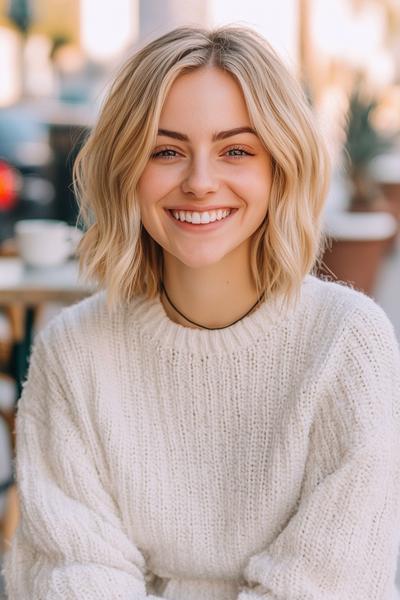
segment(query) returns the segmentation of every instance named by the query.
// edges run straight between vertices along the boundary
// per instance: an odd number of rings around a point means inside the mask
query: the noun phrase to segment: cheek
[[[169,169],[164,170],[152,165],[148,165],[142,174],[138,182],[137,191],[139,197],[139,201],[146,202],[146,204],[150,204],[156,202],[165,196],[174,184],[174,179]]]
[[[241,169],[237,169],[230,179],[231,185],[234,186],[236,193],[246,200],[249,204],[260,203],[266,203],[269,197],[272,179],[272,174],[269,163],[265,163],[264,161],[260,161],[251,165]]]
[[[165,194],[165,192],[161,184],[160,178],[154,174],[154,170],[148,166],[143,172],[137,183],[136,192],[136,197],[140,211],[141,221],[148,232],[155,240],[157,236],[158,222],[158,216],[157,205]]]
[[[137,193],[140,199],[144,199],[152,195],[153,190],[154,180],[151,176],[150,168],[146,168],[143,172],[141,176],[138,181],[137,188]]]
[[[260,207],[260,211],[265,212],[267,208],[269,201],[271,191],[272,181],[272,174],[270,168],[266,168],[261,171],[259,177],[254,178],[254,197],[257,198],[257,202]]]
[[[255,178],[244,179],[236,186],[235,191],[237,195],[243,199],[248,209],[254,214],[258,215],[265,212],[267,208],[269,200],[271,186],[269,180],[261,179]]]

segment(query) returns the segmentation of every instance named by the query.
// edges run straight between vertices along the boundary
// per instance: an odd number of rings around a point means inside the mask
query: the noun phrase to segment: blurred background
[[[79,228],[77,207],[71,188],[71,167],[82,140],[93,124],[107,88],[120,64],[136,47],[178,25],[198,25],[213,26],[229,23],[249,25],[265,36],[300,80],[328,145],[333,167],[332,179],[324,213],[324,234],[328,243],[319,276],[347,282],[373,297],[386,311],[400,337],[400,0],[224,0],[0,0],[0,257],[19,257],[14,225],[21,219],[54,219]],[[13,380],[19,332],[27,323],[18,323],[8,293],[0,271],[0,386],[0,480],[0,517],[3,521],[3,535],[7,537],[15,526],[17,515],[4,517],[12,504],[7,496],[13,488],[10,467],[13,454],[12,433],[12,415],[19,389]],[[42,326],[61,307],[61,302],[41,302],[40,318],[34,327]]]

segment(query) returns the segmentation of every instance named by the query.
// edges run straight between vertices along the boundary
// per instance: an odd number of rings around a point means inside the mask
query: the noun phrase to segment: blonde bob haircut
[[[279,293],[287,304],[293,297],[298,298],[303,278],[316,267],[323,249],[321,219],[329,177],[329,162],[325,145],[318,132],[312,112],[302,88],[264,38],[248,27],[229,25],[212,29],[193,27],[179,27],[148,43],[133,54],[120,69],[103,103],[97,122],[77,156],[73,172],[74,187],[79,207],[79,216],[86,227],[77,250],[80,274],[107,290],[107,306],[110,311],[118,304],[129,302],[137,293],[153,299],[160,291],[163,265],[162,247],[151,238],[143,226],[135,194],[138,182],[155,145],[161,110],[169,90],[178,76],[189,71],[212,65],[230,73],[241,86],[251,123],[272,159],[272,182],[267,212],[262,223],[251,237],[251,270],[259,295],[272,296]]]

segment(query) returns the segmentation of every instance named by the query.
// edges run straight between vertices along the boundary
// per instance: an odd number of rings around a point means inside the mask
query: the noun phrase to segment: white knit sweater
[[[169,319],[159,299],[150,301],[141,296],[109,318],[103,291],[61,311],[36,337],[28,375],[19,404],[17,420],[17,477],[21,501],[21,519],[3,568],[9,600],[139,600],[158,597],[176,600],[391,600],[396,597],[394,581],[400,532],[400,354],[392,325],[382,309],[366,295],[340,284],[322,281],[310,275],[304,279],[300,302],[286,314],[279,311],[279,301],[268,301],[238,323],[221,330],[191,329]]]

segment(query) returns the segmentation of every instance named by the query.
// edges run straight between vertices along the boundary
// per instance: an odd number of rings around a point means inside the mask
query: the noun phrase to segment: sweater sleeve
[[[357,307],[345,321],[322,371],[321,393],[309,439],[309,451],[297,510],[272,543],[246,560],[239,600],[322,600],[392,600],[395,589],[395,579],[400,529],[400,354],[393,328],[384,311],[368,298],[367,309]]]
[[[58,373],[52,366],[51,356],[55,350],[42,340],[40,331],[36,336],[28,373],[19,402],[16,423],[16,476],[20,507],[20,521],[2,562],[8,600],[108,600],[112,599],[127,600],[157,599],[157,596],[146,595],[146,581],[152,577],[146,566],[144,557],[124,530],[116,502],[103,480],[87,439],[79,428],[69,400],[63,392]]]

